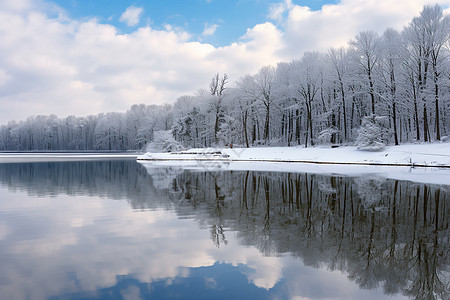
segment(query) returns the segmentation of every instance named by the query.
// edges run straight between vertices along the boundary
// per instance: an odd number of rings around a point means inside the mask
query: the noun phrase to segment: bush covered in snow
[[[356,139],[356,145],[359,150],[374,151],[380,151],[385,148],[385,144],[383,141],[383,137],[385,134],[384,129],[382,125],[386,118],[377,116],[372,114],[363,118],[361,127],[358,130],[358,135]]]
[[[146,151],[151,152],[171,152],[185,150],[183,146],[178,142],[175,140],[170,130],[165,131],[161,130],[162,131],[158,131],[154,132],[154,134],[153,141],[147,146]]]
[[[324,144],[333,143],[333,144],[336,143],[336,136],[339,132],[335,127],[331,127],[323,130],[319,133],[317,140]]]

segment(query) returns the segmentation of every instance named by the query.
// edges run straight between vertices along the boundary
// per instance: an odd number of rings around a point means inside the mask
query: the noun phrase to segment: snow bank
[[[148,160],[161,161],[159,160],[168,161],[196,161],[200,160],[207,161],[230,161],[231,159],[229,154],[224,153],[224,151],[220,149],[208,148],[202,149],[192,149],[184,151],[173,152],[167,153],[154,153],[148,152],[143,155],[137,157],[137,160]]]
[[[137,158],[148,170],[160,167],[170,167],[202,171],[208,170],[259,171],[305,173],[315,173],[345,176],[366,176],[435,184],[450,185],[450,143],[440,143],[438,144],[417,144],[386,147],[383,151],[377,152],[360,151],[353,147],[330,148],[322,147],[305,148],[301,147],[281,147],[218,149],[207,149],[206,151],[218,151],[230,157],[218,159],[199,159],[195,154],[175,155],[167,153],[148,153]],[[190,149],[191,152],[205,151],[205,149]],[[418,167],[416,166],[427,166],[433,168]]]
[[[187,160],[229,160],[235,162],[292,162],[307,163],[330,164],[344,164],[367,165],[423,167],[445,167],[450,168],[450,143],[437,143],[433,144],[412,144],[397,146],[391,146],[387,147],[381,151],[372,152],[359,150],[355,147],[341,147],[337,148],[321,147],[304,148],[300,146],[296,147],[272,147],[250,148],[216,149],[190,149],[192,150],[173,153],[147,153],[137,158],[139,160],[151,160],[155,161],[164,160],[184,161]],[[217,154],[207,156],[208,152]]]

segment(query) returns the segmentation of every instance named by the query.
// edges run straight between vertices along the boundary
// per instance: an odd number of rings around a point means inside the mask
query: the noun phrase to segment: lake
[[[313,299],[449,299],[450,275],[450,185],[422,183],[380,178],[372,174],[353,176],[317,174],[297,172],[235,171],[217,168],[184,168],[138,163],[131,158],[70,160],[44,161],[23,160],[19,158],[9,163],[0,163],[0,299]]]

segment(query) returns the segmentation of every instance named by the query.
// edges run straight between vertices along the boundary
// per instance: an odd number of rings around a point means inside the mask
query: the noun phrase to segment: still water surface
[[[94,161],[0,163],[0,299],[368,299],[449,299],[450,273],[450,231],[449,226],[450,198],[448,185],[431,185],[404,181],[376,179],[370,176],[351,177],[296,173],[237,171],[194,171],[171,168],[144,166],[132,160]]]

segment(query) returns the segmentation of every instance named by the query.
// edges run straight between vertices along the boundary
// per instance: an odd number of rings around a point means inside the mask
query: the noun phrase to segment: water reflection
[[[343,291],[336,296],[329,290],[349,283],[325,284],[317,278],[340,278],[340,270],[362,289],[381,288],[386,295],[402,295],[417,299],[448,299],[450,284],[449,187],[367,177],[354,178],[323,175],[243,171],[195,172],[172,168],[145,168],[131,161],[96,161],[24,164],[0,164],[0,184],[10,192],[4,192],[0,201],[0,257],[3,262],[0,274],[0,286],[4,295],[20,295],[15,299],[44,299],[53,295],[64,295],[68,298],[93,297],[101,298],[114,293],[123,298],[126,293],[143,297],[147,295],[141,283],[152,283],[153,297],[158,289],[161,297],[168,297],[160,286],[173,286],[172,292],[182,294],[187,283],[199,268],[214,270],[240,265],[239,274],[245,274],[249,282],[263,290],[257,291],[258,298],[278,296],[285,299],[297,296],[312,298],[360,298],[365,291],[358,291],[358,296]],[[20,278],[23,285],[20,289],[24,294],[14,292],[13,278]],[[203,288],[214,286],[218,279],[211,275],[202,284]],[[111,202],[110,199],[125,199],[134,210],[127,210],[124,201]],[[302,280],[317,288],[313,292],[301,284]],[[43,279],[39,273],[46,269],[51,271]],[[24,199],[23,192],[33,197]],[[42,295],[31,293],[41,289]],[[375,300],[381,295],[371,294]]]
[[[239,232],[240,240],[247,245],[253,245],[266,255],[274,255],[288,252],[301,259],[308,265],[315,267],[326,265],[328,269],[345,271],[360,287],[370,289],[381,285],[387,294],[402,293],[416,299],[449,298],[449,280],[450,238],[448,214],[449,208],[448,187],[434,186],[404,182],[364,178],[349,178],[302,174],[258,173],[251,172],[195,173],[187,172],[177,176],[170,190],[191,207],[195,207],[204,199],[205,205],[210,206],[211,238],[218,246],[227,240],[222,228],[230,228]]]

